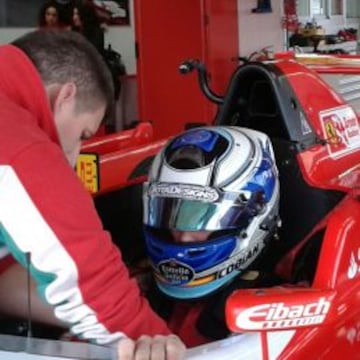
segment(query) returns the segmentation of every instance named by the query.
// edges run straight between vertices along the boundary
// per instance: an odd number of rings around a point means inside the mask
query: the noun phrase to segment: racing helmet
[[[163,293],[177,299],[195,299],[211,294],[248,269],[264,249],[279,223],[278,213],[279,203],[279,187],[278,172],[271,143],[267,135],[251,129],[226,126],[210,126],[188,130],[171,139],[157,155],[152,163],[148,180],[144,185],[143,194],[143,217],[146,246],[150,261],[154,271],[156,284]],[[191,234],[208,233],[206,240],[197,241],[195,235],[193,241],[179,242],[173,234],[184,233]]]

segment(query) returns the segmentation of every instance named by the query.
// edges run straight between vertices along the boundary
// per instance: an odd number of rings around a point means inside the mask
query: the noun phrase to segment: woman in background
[[[72,26],[73,1],[68,1],[64,2],[59,0],[49,0],[44,3],[40,9],[38,17],[38,25],[40,29],[53,30],[59,29],[64,30],[70,30]]]
[[[119,99],[121,88],[121,84],[120,77],[126,73],[125,67],[121,61],[121,55],[111,49],[111,46],[105,50],[105,43],[104,39],[105,35],[105,25],[101,20],[92,1],[84,0],[79,0],[74,2],[73,10],[72,29],[82,34],[88,41],[94,45],[94,46],[102,56],[109,68],[112,76],[115,90],[115,100]]]
[[[49,1],[44,3],[42,7],[40,9],[38,23],[40,29],[57,29],[61,27],[62,27],[60,23],[59,16],[59,11],[58,4],[54,1]]]
[[[103,55],[104,47],[104,30],[94,7],[89,2],[81,1],[76,1],[73,8],[72,29],[82,34],[88,41],[92,43],[99,52],[99,53]]]

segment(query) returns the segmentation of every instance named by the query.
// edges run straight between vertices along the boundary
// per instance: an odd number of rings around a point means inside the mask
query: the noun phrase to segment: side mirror
[[[255,289],[242,289],[234,292],[228,299],[226,305],[226,319],[229,329],[233,332],[285,330],[323,325],[327,325],[333,322],[336,316],[333,309],[334,307],[333,301],[337,291],[329,289],[321,289],[290,287],[271,287],[273,288]]]

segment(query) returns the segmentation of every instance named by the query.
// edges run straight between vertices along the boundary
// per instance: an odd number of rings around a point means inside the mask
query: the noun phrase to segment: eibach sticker
[[[331,306],[331,302],[323,296],[317,301],[306,304],[298,304],[288,305],[283,302],[272,303],[266,304],[262,304],[245,309],[238,314],[236,320],[236,324],[239,329],[256,330],[274,330],[272,329],[282,330],[290,328],[304,327],[308,326],[319,325],[324,322]]]
[[[325,140],[326,140],[328,152],[331,158],[338,158],[344,156],[345,154],[360,150],[360,128],[358,119],[356,114],[352,108],[348,106],[342,106],[344,107],[335,108],[330,110],[324,111],[319,114]]]

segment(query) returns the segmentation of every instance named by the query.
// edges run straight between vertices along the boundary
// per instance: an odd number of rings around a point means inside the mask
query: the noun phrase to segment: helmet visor
[[[212,188],[206,189],[194,186],[172,185],[172,190],[167,189],[167,194],[159,193],[158,189],[149,189],[146,183],[144,190],[144,224],[152,227],[166,229],[184,231],[212,231],[230,229],[235,228],[239,229],[246,228],[250,220],[256,215],[263,206],[264,201],[263,196],[259,193],[249,193],[250,198],[244,200],[239,193],[222,193]],[[177,197],[182,190],[181,197]]]

